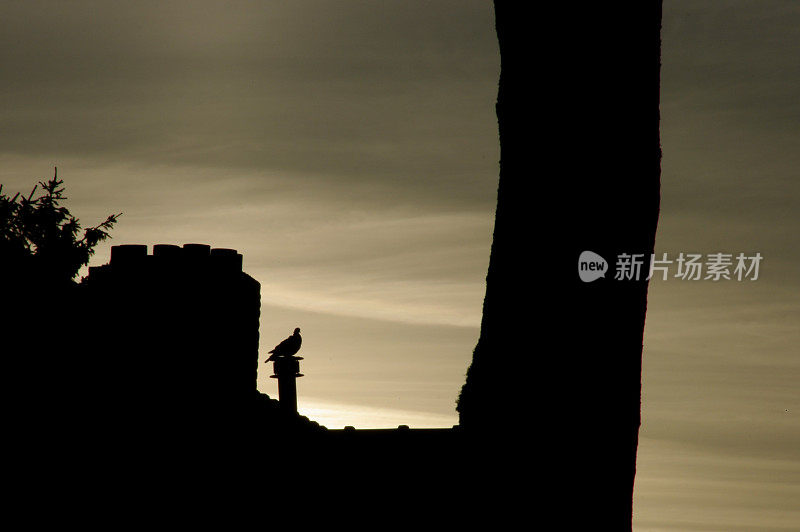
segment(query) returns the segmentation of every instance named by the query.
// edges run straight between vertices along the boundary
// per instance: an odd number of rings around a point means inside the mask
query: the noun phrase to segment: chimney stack
[[[276,358],[273,363],[274,373],[271,378],[278,378],[278,391],[280,406],[296,414],[297,410],[297,402],[296,379],[303,376],[299,371],[299,361],[304,357],[293,356]]]

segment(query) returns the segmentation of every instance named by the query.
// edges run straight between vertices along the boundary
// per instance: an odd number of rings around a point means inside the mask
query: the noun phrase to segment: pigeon
[[[295,328],[293,335],[290,336],[277,345],[273,350],[268,352],[272,355],[264,362],[268,362],[274,360],[279,357],[289,357],[294,355],[299,351],[302,341],[299,328]]]

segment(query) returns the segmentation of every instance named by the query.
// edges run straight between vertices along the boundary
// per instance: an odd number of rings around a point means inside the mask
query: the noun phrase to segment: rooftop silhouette
[[[497,105],[501,157],[496,216],[480,334],[457,405],[459,426],[444,429],[330,430],[297,414],[295,380],[300,375],[299,336],[277,345],[271,361],[281,388],[281,403],[257,391],[260,303],[260,283],[243,271],[239,252],[200,244],[144,246],[113,246],[109,264],[93,267],[81,285],[71,283],[72,267],[41,279],[24,264],[0,264],[11,284],[5,294],[3,323],[8,325],[6,404],[25,406],[12,409],[10,439],[30,477],[88,480],[102,499],[139,500],[154,493],[171,502],[188,493],[207,504],[256,499],[272,520],[283,514],[298,524],[331,499],[348,512],[355,506],[366,514],[382,510],[384,518],[437,515],[451,528],[491,522],[492,530],[527,524],[546,530],[631,530],[632,498],[641,411],[641,362],[647,283],[581,283],[573,268],[580,252],[589,248],[604,256],[652,252],[659,209],[660,150],[658,125],[661,1],[627,3],[622,9],[598,3],[537,4],[494,2],[502,65]],[[208,507],[195,505],[191,510],[202,515]]]

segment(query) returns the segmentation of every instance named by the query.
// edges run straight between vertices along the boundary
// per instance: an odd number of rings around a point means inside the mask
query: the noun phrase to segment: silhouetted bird
[[[299,351],[302,340],[299,328],[295,328],[293,335],[290,336],[277,345],[273,350],[269,351],[271,355],[265,362],[273,360],[277,357],[287,357],[295,355]]]

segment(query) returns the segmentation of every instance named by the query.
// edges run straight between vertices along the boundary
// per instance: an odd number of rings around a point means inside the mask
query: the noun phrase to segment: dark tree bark
[[[509,475],[526,479],[526,487],[544,488],[531,511],[564,522],[588,525],[558,529],[630,530],[641,395],[641,360],[647,289],[646,276],[658,219],[660,178],[659,97],[661,1],[557,3],[558,7],[498,0],[494,3],[502,67],[497,105],[501,152],[497,212],[480,336],[459,400],[460,423],[476,440],[474,463],[501,472],[502,497],[518,494],[507,482]],[[578,277],[578,257],[586,249],[605,257],[611,271],[602,279],[586,284]],[[615,264],[620,253],[644,254],[641,281],[614,280]]]

